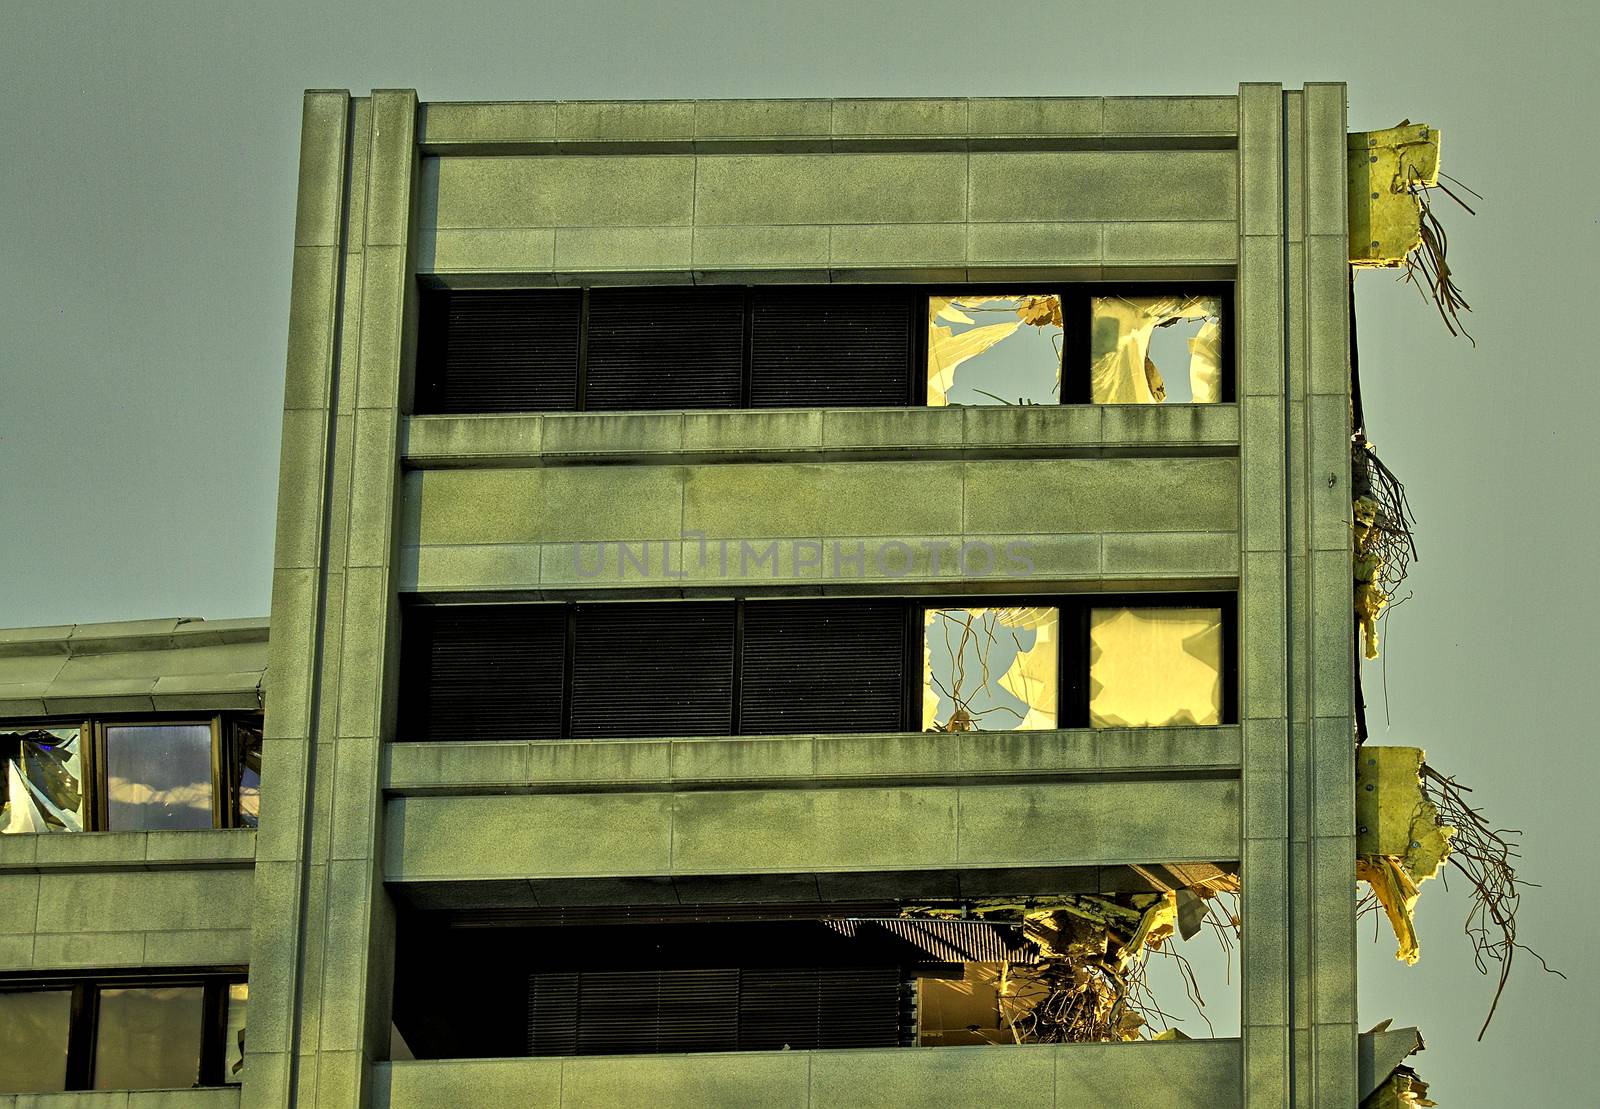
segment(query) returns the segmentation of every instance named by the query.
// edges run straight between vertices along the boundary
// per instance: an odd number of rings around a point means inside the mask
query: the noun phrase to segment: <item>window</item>
[[[153,721],[110,717],[79,722],[0,724],[0,759],[4,764],[0,795],[0,833],[108,831],[254,827],[258,823],[261,751],[261,718],[224,716],[202,719]]]
[[[240,974],[151,975],[130,973],[47,981],[0,984],[0,1029],[4,1029],[6,1050],[0,1053],[0,1093],[44,1092],[95,1089],[181,1089],[237,1083],[240,1079],[247,985]]]
[[[419,413],[861,406],[1048,405],[1063,403],[1207,403],[1231,395],[1231,286],[1217,283],[1181,286],[1031,283],[1017,286],[923,287],[863,285],[711,286],[519,290],[422,289],[415,410]]]
[[[996,731],[1227,723],[1236,719],[1232,594],[1043,597],[970,603],[874,599],[682,601],[408,607],[403,623],[401,740],[535,739],[930,731]]]
[[[928,731],[1017,730],[1054,729],[1058,722],[1057,690],[1059,643],[1059,608],[1030,606],[982,608],[930,608],[923,611],[922,729]]]
[[[1095,727],[1131,727],[1176,725],[1207,725],[1221,723],[1223,712],[1223,612],[1221,608],[1115,607],[1090,609],[1090,724]]]

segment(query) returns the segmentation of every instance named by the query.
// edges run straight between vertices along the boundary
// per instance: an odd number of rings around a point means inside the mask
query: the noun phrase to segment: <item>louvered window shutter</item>
[[[751,407],[904,406],[909,402],[912,355],[912,304],[910,295],[899,289],[856,286],[845,288],[758,288],[753,291],[750,403]]]
[[[734,607],[732,603],[663,602],[623,604],[590,604],[578,605],[572,687],[571,733],[575,738],[616,738],[658,736],[727,735],[732,727]]]
[[[588,334],[586,407],[595,410],[729,408],[740,406],[743,370],[744,289],[687,286],[634,289],[593,289],[590,294]]]
[[[422,296],[415,410],[419,413],[480,413],[576,409],[577,405],[581,301],[580,289],[495,291],[425,290]]]
[[[565,643],[565,607],[557,605],[449,607],[419,606],[406,611],[402,643],[404,683],[399,737],[403,739],[454,740],[523,740],[557,738],[561,730],[563,667]]]
[[[906,613],[903,603],[841,600],[793,602],[750,602],[745,609],[743,644],[743,675],[740,702],[740,731],[747,734],[889,732],[901,730],[904,705]]]

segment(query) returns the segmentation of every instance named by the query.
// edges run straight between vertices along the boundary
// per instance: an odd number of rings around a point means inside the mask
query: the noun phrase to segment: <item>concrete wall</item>
[[[1352,1105],[1355,1101],[1351,804],[1349,798],[1350,657],[1343,88],[1243,85],[1237,98],[421,106],[409,92],[307,94],[280,487],[263,825],[257,853],[247,1105],[421,1104],[452,1089],[511,1090],[526,1103],[611,1082],[715,1100],[705,1085],[774,1066],[800,1091],[796,1057],[385,1064],[393,895],[441,876],[489,889],[546,875],[1078,864],[1137,856],[1242,858],[1246,886],[1242,1043],[1036,1050],[818,1054],[803,1061],[812,1098],[819,1072],[850,1092],[984,1096],[1015,1080],[1031,1095],[1151,1104]],[[1050,561],[1040,580],[1074,588],[1238,587],[1242,724],[1195,743],[1158,734],[1109,738],[1121,756],[1080,735],[988,747],[972,780],[940,781],[924,764],[975,767],[980,751],[905,737],[752,741],[391,749],[401,595],[637,595],[622,574],[580,583],[559,561],[574,539],[677,539],[684,528],[746,539],[1029,537]],[[407,417],[417,278],[463,286],[616,282],[1236,278],[1238,403],[1207,408]],[[644,838],[576,850],[570,824],[630,820]],[[929,575],[910,584],[872,583],[878,591],[1020,587]],[[1049,833],[1033,842],[1000,833],[1031,802]],[[756,588],[749,579],[669,587],[730,596]],[[822,584],[792,568],[762,587],[803,592]],[[1176,1047],[1207,1076],[1188,1088]],[[693,780],[697,759],[717,773],[715,791]],[[1132,761],[1126,782],[1099,772]],[[1040,781],[1018,780],[1041,757]]]

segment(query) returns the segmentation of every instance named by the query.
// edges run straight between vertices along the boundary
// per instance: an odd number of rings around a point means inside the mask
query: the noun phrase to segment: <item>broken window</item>
[[[261,717],[228,715],[203,720],[151,723],[131,721],[0,725],[0,834],[245,827],[256,827],[259,819]]]
[[[979,608],[931,608],[924,610],[922,721],[923,730],[946,731],[1051,729],[1057,727],[1057,697],[1059,608],[1045,606]]]
[[[241,1060],[247,985],[239,974],[216,972],[173,974],[129,971],[69,975],[44,981],[0,985],[0,1095],[11,1092],[141,1089],[184,1089],[238,1082],[238,1071],[226,1072]]]
[[[0,761],[3,765],[4,780],[0,782],[0,833],[76,832],[85,830],[85,798],[83,788],[81,725],[0,730]]]
[[[213,727],[212,723],[111,725],[105,727],[107,826],[109,830],[162,830],[213,827]]]
[[[1213,403],[1222,400],[1222,298],[1215,295],[1187,296],[1112,296],[1091,297],[1091,399],[1096,403]]]
[[[1116,607],[1091,609],[1089,624],[1089,702],[1091,727],[1128,727],[1219,724],[1223,714],[1223,613],[1221,608]]]
[[[0,992],[0,1028],[3,1032],[4,1050],[0,1050],[0,1094],[63,1091],[67,1089],[67,1061],[73,994],[70,989]]]
[[[1057,404],[1061,399],[1061,373],[1064,338],[1063,300],[1058,293],[1019,292],[1010,294],[931,296],[928,300],[927,385],[926,402],[929,406]]]

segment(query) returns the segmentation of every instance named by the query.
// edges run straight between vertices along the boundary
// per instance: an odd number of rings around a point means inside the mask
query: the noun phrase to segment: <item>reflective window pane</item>
[[[109,726],[106,730],[108,825],[110,830],[196,829],[212,827],[212,745],[210,724]]]
[[[1057,727],[1058,611],[1057,607],[1014,607],[930,609],[924,610],[922,729],[944,731],[1051,729]]]
[[[1060,377],[1064,328],[1060,295],[1021,292],[1008,295],[966,295],[929,298],[929,318],[926,403],[931,406],[1056,404],[1060,399]]]
[[[23,992],[0,992],[0,1093],[47,1092],[65,1090],[66,1069],[72,994],[66,990]]]
[[[94,1089],[139,1089],[190,1088],[197,1085],[203,1021],[203,988],[198,987],[108,988],[99,991],[99,1009],[95,1048]]]
[[[1130,727],[1176,725],[1211,725],[1221,723],[1222,693],[1222,612],[1215,608],[1107,608],[1090,610],[1090,723],[1096,727]]]
[[[1221,400],[1221,299],[1213,296],[1092,297],[1091,350],[1091,399],[1096,403],[1209,403]]]
[[[228,997],[226,1029],[223,1051],[223,1070],[222,1081],[227,1084],[236,1084],[242,1082],[242,1071],[244,1063],[244,1049],[248,1000],[248,983],[239,983],[228,986]]]
[[[81,784],[82,775],[80,728],[76,726],[0,731],[0,833],[40,833],[84,830],[85,801]]]

